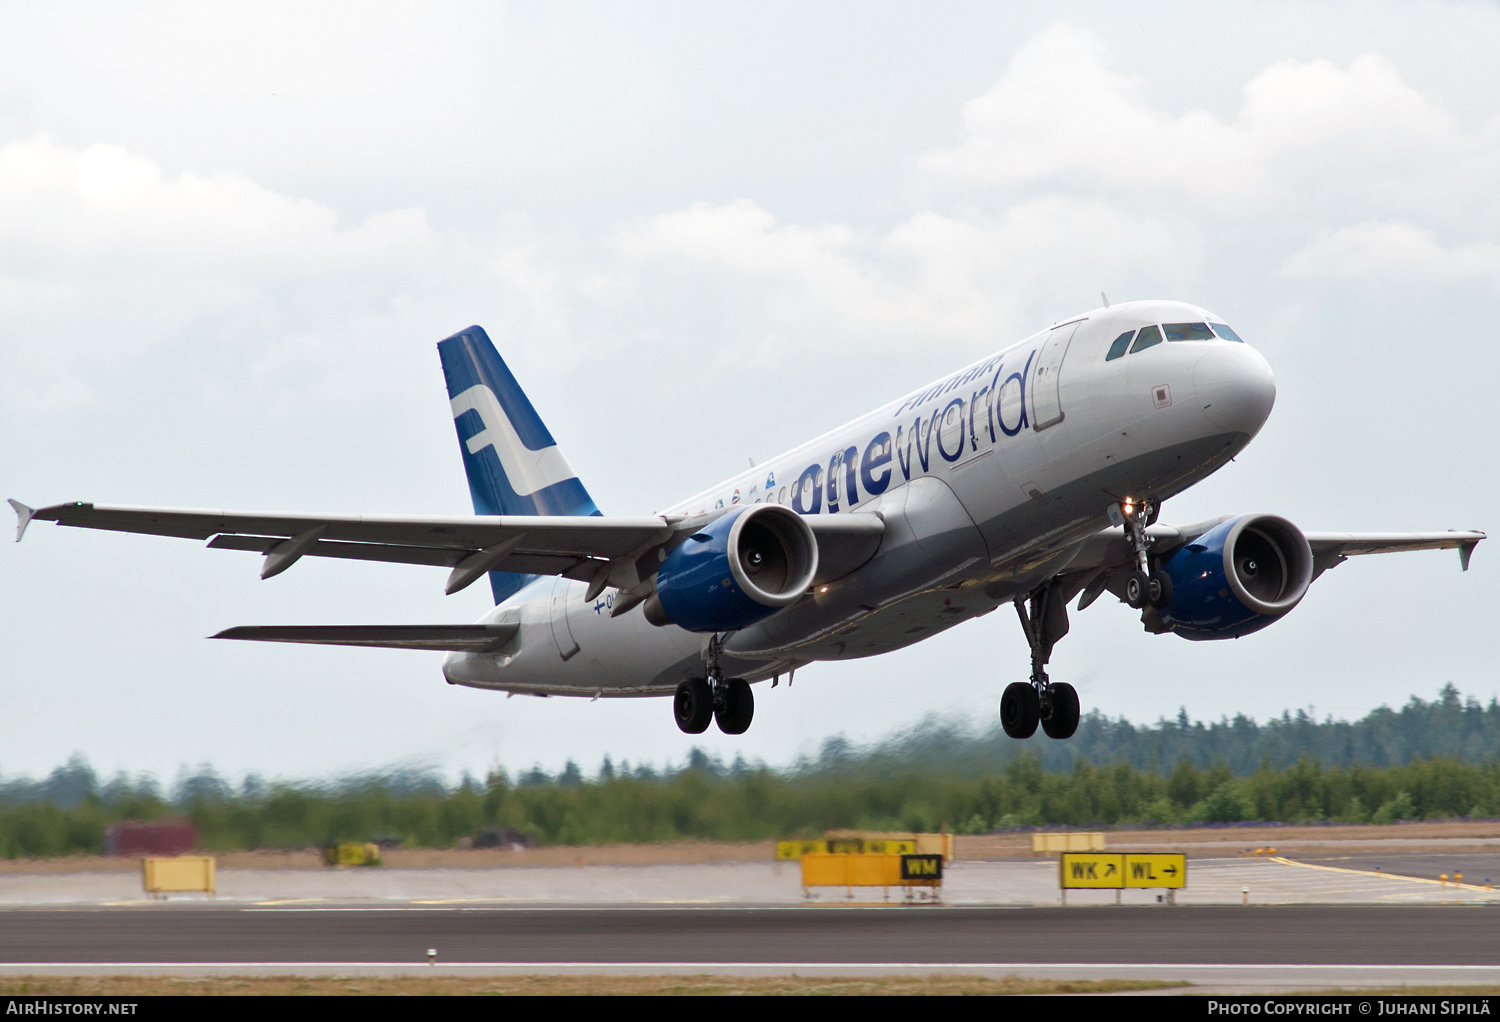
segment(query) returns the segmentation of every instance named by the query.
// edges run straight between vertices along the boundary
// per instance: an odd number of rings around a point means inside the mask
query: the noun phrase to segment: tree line
[[[500,771],[452,785],[429,773],[402,771],[323,782],[267,782],[252,776],[233,786],[208,768],[180,777],[168,794],[153,778],[119,776],[104,782],[77,756],[43,780],[0,779],[0,854],[9,858],[102,852],[105,827],[118,820],[187,817],[207,850],[310,847],[332,841],[377,840],[417,847],[446,847],[500,829],[550,844],[649,842],[683,839],[742,840],[810,836],[835,828],[975,833],[1058,824],[1081,826],[1224,824],[1245,821],[1387,822],[1436,817],[1500,817],[1500,743],[1474,744],[1471,737],[1492,735],[1500,711],[1461,699],[1450,685],[1431,703],[1415,698],[1400,711],[1380,710],[1353,724],[1287,716],[1267,723],[1165,721],[1144,728],[1092,716],[1096,731],[1062,762],[1027,747],[938,722],[863,749],[834,739],[817,756],[778,770],[737,760],[728,766],[698,749],[679,767],[663,769],[604,761],[592,777],[571,763],[556,776],[536,768],[513,778]],[[1364,763],[1348,753],[1364,741],[1387,757],[1410,750],[1401,762]],[[1464,735],[1441,734],[1441,725],[1457,721]],[[1308,737],[1301,749],[1287,743],[1297,733]],[[1260,753],[1260,762],[1246,765],[1250,749]],[[1220,745],[1203,745],[1218,730]]]

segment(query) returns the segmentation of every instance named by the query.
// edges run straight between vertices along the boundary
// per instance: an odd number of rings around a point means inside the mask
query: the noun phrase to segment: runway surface
[[[745,908],[613,908],[533,909],[453,906],[444,909],[348,907],[233,909],[181,905],[156,908],[17,910],[0,913],[0,963],[418,963],[434,948],[444,963],[801,963],[876,962],[938,965],[956,963],[1276,964],[1500,965],[1500,910],[1487,907],[1364,906],[1047,908],[851,907]]]
[[[1483,885],[1488,879],[1500,886],[1500,852],[1464,852],[1455,853],[1437,852],[1415,853],[1406,852],[1394,854],[1361,852],[1349,854],[1324,853],[1291,855],[1286,858],[1304,863],[1432,880],[1444,874],[1451,878],[1456,874],[1462,874],[1464,884]]]
[[[1500,985],[1500,895],[1469,883],[1489,874],[1493,857],[1318,856],[1316,861],[1193,859],[1177,906],[1156,904],[1157,892],[1131,891],[1118,908],[1112,891],[1071,892],[1065,909],[1058,902],[1056,865],[1043,859],[954,863],[940,905],[849,906],[843,889],[823,889],[816,903],[804,904],[797,871],[754,862],[699,866],[491,870],[223,871],[217,903],[196,895],[165,903],[142,900],[138,878],[115,874],[0,878],[0,974],[398,975],[421,969],[468,975],[584,972],[857,975],[948,972],[1067,979],[1135,978],[1192,982],[1197,990],[1237,993],[1400,985]],[[1465,872],[1464,890],[1427,877],[1445,869]]]

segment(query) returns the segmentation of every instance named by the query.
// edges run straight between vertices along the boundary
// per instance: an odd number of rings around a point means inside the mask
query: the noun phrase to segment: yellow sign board
[[[1125,886],[1129,888],[1186,888],[1186,855],[1179,853],[1159,853],[1137,854],[1125,854]]]
[[[813,853],[801,857],[802,883],[805,888],[814,886],[879,887],[897,886],[903,883],[900,856],[839,853]]]
[[[1064,852],[1059,857],[1059,885],[1065,889],[1186,888],[1186,855],[1179,853],[1138,853],[1120,854]]]
[[[861,853],[831,853],[817,852],[801,856],[802,883],[804,888],[824,886],[865,887],[921,886],[933,888],[940,887],[942,882],[942,858],[941,854],[923,855],[904,855]]]
[[[215,893],[215,858],[210,856],[179,856],[170,858],[162,857],[147,857],[142,859],[144,891],[154,894],[169,892],[196,892]]]
[[[807,855],[824,854],[901,855],[915,854],[917,850],[917,841],[909,839],[882,839],[837,838],[797,841],[780,841],[776,843],[776,860],[781,861],[796,861]]]
[[[821,840],[807,840],[805,841],[780,841],[776,843],[776,860],[781,861],[796,861],[809,854],[826,854],[826,842]]]
[[[1036,833],[1032,835],[1032,854],[1042,854],[1071,851],[1080,852],[1104,852],[1106,845],[1104,832],[1055,832],[1051,833]]]
[[[346,842],[338,845],[328,845],[323,848],[323,858],[326,864],[332,866],[369,866],[380,865],[381,861],[378,846],[372,843]]]
[[[1124,887],[1125,855],[1111,853],[1065,852],[1059,856],[1060,887],[1067,889],[1115,889]]]

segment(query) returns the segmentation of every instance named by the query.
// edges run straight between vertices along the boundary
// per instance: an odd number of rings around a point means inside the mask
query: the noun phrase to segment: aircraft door
[[[1061,367],[1070,342],[1081,323],[1080,321],[1054,328],[1043,344],[1038,354],[1032,382],[1033,428],[1039,432],[1062,421],[1065,415],[1060,405],[1059,383]]]
[[[579,652],[580,648],[573,636],[568,619],[568,600],[580,598],[580,594],[573,591],[583,584],[563,577],[557,577],[552,590],[550,613],[550,624],[553,637],[562,660],[566,661]]]

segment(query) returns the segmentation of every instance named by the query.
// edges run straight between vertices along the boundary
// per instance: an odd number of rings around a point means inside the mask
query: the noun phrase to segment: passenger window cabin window
[[[1173,342],[1213,340],[1215,336],[1206,323],[1200,322],[1166,324],[1163,328],[1167,340]]]
[[[1106,357],[1106,361],[1114,360],[1123,356],[1126,352],[1131,340],[1135,334],[1135,330],[1125,332],[1121,335],[1111,344]]]
[[[1232,329],[1224,323],[1214,322],[1210,322],[1209,325],[1217,336],[1223,339],[1235,342],[1244,343],[1242,338]]]
[[[1158,326],[1152,325],[1141,329],[1134,344],[1130,347],[1130,353],[1135,353],[1162,342],[1162,336]]]

